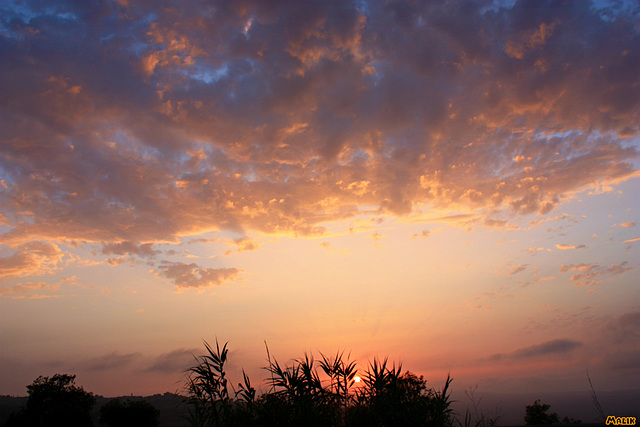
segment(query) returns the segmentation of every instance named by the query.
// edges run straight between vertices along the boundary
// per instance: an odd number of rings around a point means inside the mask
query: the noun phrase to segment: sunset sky
[[[244,367],[256,385],[265,377],[265,343],[281,363],[309,352],[346,350],[364,366],[375,356],[388,357],[439,386],[450,371],[458,390],[476,384],[483,391],[588,390],[585,370],[602,391],[638,388],[640,361],[640,7],[637,1],[282,1],[33,1],[1,1],[0,7],[0,394],[26,395],[25,386],[38,376],[73,372],[88,391],[108,396],[179,391],[183,372],[204,349],[202,340],[229,342],[232,378]]]

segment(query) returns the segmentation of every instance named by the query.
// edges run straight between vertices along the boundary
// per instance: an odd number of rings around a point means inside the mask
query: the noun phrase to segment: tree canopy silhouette
[[[63,374],[55,374],[52,378],[40,376],[31,384],[27,386],[28,397],[26,405],[22,410],[10,417],[5,426],[10,427],[18,426],[31,427],[92,427],[93,423],[90,411],[97,401],[92,393],[86,391],[81,387],[75,385],[75,375]]]

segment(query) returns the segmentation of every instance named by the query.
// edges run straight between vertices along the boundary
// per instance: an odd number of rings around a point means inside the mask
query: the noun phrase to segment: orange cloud
[[[555,247],[561,250],[578,249],[582,249],[586,248],[586,245],[582,244],[575,246],[577,245],[565,244],[556,244]]]
[[[55,294],[60,290],[62,285],[76,285],[77,277],[73,276],[71,277],[66,277],[53,284],[45,282],[27,282],[19,283],[10,287],[0,287],[0,297],[8,297],[14,299],[33,299],[56,298],[60,295]]]
[[[58,268],[58,264],[62,261],[63,252],[56,244],[35,241],[19,246],[12,255],[0,258],[0,278],[16,277],[35,276],[46,274],[50,274]]]
[[[562,265],[559,272],[564,273],[572,271],[578,272],[572,275],[570,279],[576,287],[586,287],[598,285],[604,277],[605,278],[622,274],[632,269],[634,267],[628,265],[627,260],[619,264],[606,267],[595,264],[589,264],[585,263],[574,265]]]
[[[33,21],[38,37],[28,37],[22,27],[7,29],[7,36],[23,41],[2,51],[4,62],[12,64],[13,72],[0,77],[7,103],[2,108],[1,164],[6,165],[3,187],[1,243],[15,246],[35,240],[77,240],[117,245],[135,241],[127,253],[141,255],[142,245],[179,241],[182,237],[223,230],[321,237],[330,223],[364,214],[407,216],[425,212],[431,217],[453,222],[460,213],[456,224],[516,229],[496,215],[548,215],[569,195],[591,189],[607,189],[638,174],[634,165],[639,150],[627,138],[638,133],[637,63],[618,52],[635,52],[626,16],[619,16],[615,22],[603,20],[586,4],[568,12],[564,3],[549,4],[542,15],[528,14],[518,2],[493,20],[478,5],[454,11],[446,2],[423,10],[419,3],[406,5],[406,14],[388,13],[392,5],[372,4],[365,10],[349,4],[338,8],[330,1],[312,5],[251,4],[213,10],[194,2],[179,9],[145,5],[125,10],[129,18],[94,27],[95,34],[78,45],[65,42],[76,35],[67,27],[52,27]],[[68,48],[58,56],[44,55],[51,42]],[[453,26],[417,25],[416,16],[426,22],[446,20]],[[8,10],[7,22],[23,18]],[[411,40],[412,49],[397,49]],[[569,53],[582,51],[579,61]],[[607,33],[607,41],[593,36]],[[106,251],[123,251],[107,245]]]
[[[181,262],[175,262],[163,261],[158,267],[157,275],[168,279],[174,283],[179,289],[196,288],[205,288],[213,286],[218,286],[230,281],[235,281],[242,270],[235,268],[203,268],[194,263],[189,264]]]

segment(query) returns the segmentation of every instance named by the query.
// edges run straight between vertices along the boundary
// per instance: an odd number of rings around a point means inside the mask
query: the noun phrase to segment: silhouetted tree
[[[124,403],[119,399],[112,399],[100,408],[100,423],[103,423],[110,427],[155,427],[159,426],[160,411],[149,403],[143,400],[132,401],[128,400]]]
[[[557,413],[553,413],[547,414],[547,412],[550,408],[550,405],[546,404],[541,404],[538,398],[533,405],[526,406],[526,411],[524,419],[527,425],[531,425],[554,424],[559,422],[559,418]]]
[[[55,374],[52,378],[39,376],[32,384],[27,386],[28,396],[26,406],[8,420],[5,426],[38,427],[89,427],[93,426],[91,415],[91,410],[96,401],[92,393],[86,391],[81,387],[75,386],[75,375],[61,374]]]

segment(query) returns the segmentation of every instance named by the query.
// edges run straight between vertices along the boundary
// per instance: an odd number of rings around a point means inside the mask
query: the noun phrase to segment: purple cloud
[[[15,245],[37,240],[76,240],[106,243],[103,251],[150,256],[154,242],[177,242],[178,237],[221,230],[318,235],[325,232],[324,223],[356,215],[363,205],[391,215],[407,215],[419,204],[434,208],[457,205],[486,214],[500,208],[520,214],[548,213],[558,205],[563,195],[600,183],[616,183],[634,176],[638,149],[627,139],[640,133],[640,46],[632,14],[579,3],[517,1],[510,7],[485,8],[482,3],[279,2],[164,2],[162,8],[152,2],[51,3],[46,9],[34,1],[2,3],[0,45],[0,109],[3,231],[0,242]],[[507,223],[487,217],[484,226],[505,227]],[[147,242],[125,251],[125,242]]]

